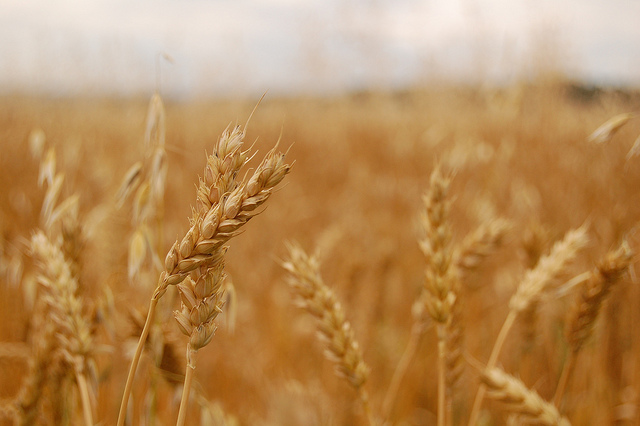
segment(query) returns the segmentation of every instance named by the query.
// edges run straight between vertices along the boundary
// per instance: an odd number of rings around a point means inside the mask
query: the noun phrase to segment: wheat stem
[[[517,316],[517,311],[511,310],[504,322],[493,348],[488,362],[486,368],[489,369],[494,368],[497,362],[501,350],[508,334],[514,323]],[[470,417],[469,426],[473,426],[477,424],[483,400],[486,393],[486,384],[480,384],[474,403]]]
[[[191,388],[191,384],[193,376],[196,366],[196,360],[195,356],[197,351],[193,350],[189,343],[187,346],[187,365],[183,389],[179,411],[178,418],[175,426],[183,426],[185,423],[189,398]]]
[[[93,425],[93,418],[90,400],[88,387],[85,374],[81,369],[81,367],[77,365],[75,369],[76,371],[76,378],[83,407],[83,412],[85,424],[89,426]]]
[[[447,336],[445,324],[439,324],[438,327],[438,397],[437,420],[437,426],[445,426],[446,404],[446,342]]]
[[[127,405],[132,390],[135,374],[150,328],[155,312],[159,297],[154,296],[150,302],[150,304],[147,316],[143,330],[138,342],[135,353],[132,360],[122,400],[118,418],[117,426],[123,426],[125,421]]]
[[[382,418],[388,420],[394,406],[401,383],[411,362],[416,354],[419,342],[424,330],[422,323],[416,320],[413,325],[408,343],[395,370],[383,402],[382,413]]]
[[[567,360],[563,367],[561,375],[555,395],[553,401],[555,406],[559,407],[561,402],[568,383],[569,378],[574,370],[576,357],[576,352],[570,351]]]

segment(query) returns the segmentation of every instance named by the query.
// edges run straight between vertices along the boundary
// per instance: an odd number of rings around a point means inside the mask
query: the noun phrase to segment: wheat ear
[[[501,402],[505,404],[509,411],[517,414],[523,419],[529,422],[539,424],[553,426],[570,426],[570,422],[565,417],[561,416],[556,407],[552,404],[544,400],[534,391],[528,388],[523,382],[499,369],[499,368],[487,368],[482,374],[481,379],[483,383],[487,388],[487,393],[490,398]]]
[[[376,424],[369,406],[367,393],[363,386],[368,378],[369,368],[364,362],[360,348],[354,337],[350,323],[346,320],[343,310],[334,293],[323,281],[319,271],[320,266],[317,256],[308,256],[298,244],[288,244],[289,258],[282,263],[282,267],[289,272],[289,284],[297,296],[297,304],[316,318],[318,329],[318,336],[325,346],[325,356],[335,364],[335,370],[337,375],[343,378],[357,391],[370,424]]]
[[[181,241],[176,241],[165,258],[164,270],[160,275],[158,283],[151,300],[146,322],[132,362],[120,410],[118,425],[123,425],[128,398],[133,384],[133,379],[158,301],[171,285],[178,285],[190,275],[194,283],[201,282],[201,278],[209,274],[209,270],[216,268],[226,249],[224,245],[228,240],[242,232],[241,227],[261,211],[257,209],[269,198],[274,188],[290,170],[291,166],[284,162],[284,154],[277,152],[275,147],[268,153],[248,181],[237,181],[240,170],[249,159],[248,151],[241,151],[245,132],[237,125],[230,132],[227,128],[216,145],[213,154],[208,157],[205,169],[197,191],[197,206],[191,219],[191,226]],[[217,302],[202,292],[203,299],[189,309],[189,305],[184,303],[185,299],[189,300],[188,285],[180,289],[183,297],[183,308],[176,316],[183,332],[188,331],[191,337],[188,349],[188,364],[183,401],[188,397],[188,391],[198,344],[204,346],[210,339],[215,329],[212,316],[216,311]],[[186,409],[182,403],[178,421],[184,421]],[[183,316],[188,316],[192,328],[184,328]],[[211,291],[211,287],[205,287],[202,291]]]
[[[510,309],[496,340],[487,365],[487,370],[495,367],[504,342],[518,315],[530,308],[532,304],[537,303],[548,290],[575,257],[578,251],[587,245],[588,240],[585,225],[567,233],[564,238],[553,246],[549,254],[540,259],[534,269],[528,271],[519,285],[509,304]],[[476,394],[473,407],[470,415],[469,426],[476,426],[487,387],[481,384]]]
[[[630,113],[622,113],[611,118],[596,129],[588,138],[588,142],[598,144],[603,144],[609,141],[621,127],[627,123],[630,119],[634,118],[634,114]]]
[[[457,248],[454,253],[453,262],[463,276],[478,267],[484,259],[491,255],[502,243],[507,233],[511,228],[510,223],[504,219],[495,219],[482,224],[472,233],[467,236]]]
[[[49,313],[49,317],[55,325],[59,349],[66,363],[73,367],[82,402],[85,424],[92,425],[92,409],[88,391],[85,367],[92,349],[92,337],[89,323],[82,314],[83,305],[82,301],[77,295],[77,282],[71,271],[70,266],[59,247],[53,244],[49,240],[41,231],[32,236],[31,245],[31,250],[34,257],[39,261],[41,273],[38,278],[45,291],[43,299],[47,306]]]
[[[438,339],[438,397],[437,422],[438,426],[444,426],[446,421],[447,393],[447,366],[449,334],[452,326],[455,304],[458,303],[457,296],[459,277],[458,271],[454,263],[454,252],[452,244],[452,229],[449,221],[450,205],[448,194],[451,177],[444,175],[438,166],[430,176],[430,186],[424,198],[424,211],[422,217],[422,223],[424,230],[424,237],[420,241],[420,246],[425,256],[426,263],[424,284],[421,299],[424,304],[424,310],[436,322]]]
[[[563,367],[554,399],[555,404],[559,405],[574,367],[577,356],[586,341],[593,333],[594,326],[602,306],[613,287],[628,269],[634,254],[625,240],[616,250],[610,251],[592,272],[582,286],[577,302],[570,312],[567,331],[567,339],[570,349],[567,361]]]

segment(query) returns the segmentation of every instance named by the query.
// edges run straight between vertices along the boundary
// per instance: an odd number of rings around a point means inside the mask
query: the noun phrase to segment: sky
[[[158,88],[163,95],[188,98],[260,94],[266,91],[282,94],[320,94],[351,90],[404,87],[442,81],[501,84],[543,72],[558,72],[588,84],[640,85],[640,2],[634,0],[283,0],[0,0],[0,93],[22,92],[61,95],[147,95]]]

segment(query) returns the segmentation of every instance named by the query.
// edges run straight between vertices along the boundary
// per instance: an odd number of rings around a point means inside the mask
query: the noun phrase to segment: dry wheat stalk
[[[634,254],[627,242],[625,240],[617,249],[609,252],[599,263],[582,285],[577,302],[570,311],[567,330],[567,339],[570,349],[569,356],[561,374],[554,399],[556,406],[560,404],[565,390],[574,367],[577,355],[586,341],[593,333],[594,326],[603,303],[613,287],[628,269]]]
[[[346,380],[358,393],[370,423],[374,422],[369,407],[367,394],[363,387],[369,374],[369,369],[363,359],[361,351],[355,338],[350,324],[345,318],[344,312],[333,291],[323,281],[319,270],[320,266],[318,256],[308,256],[298,244],[292,243],[287,246],[289,252],[288,257],[281,265],[289,274],[288,283],[297,295],[297,304],[316,318],[318,330],[317,336],[323,343],[326,349],[324,353],[327,358],[334,363],[336,374]]]
[[[547,425],[571,426],[570,423],[565,417],[561,416],[556,407],[550,403],[544,400],[534,391],[528,388],[519,380],[498,368],[490,368],[485,370],[482,374],[481,380],[487,387],[487,392],[489,397],[505,404],[508,410],[519,415],[520,419],[532,423]]]

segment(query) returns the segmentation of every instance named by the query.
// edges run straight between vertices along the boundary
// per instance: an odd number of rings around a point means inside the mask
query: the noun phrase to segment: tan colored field
[[[619,276],[607,275],[602,259],[626,241],[633,252],[640,249],[636,227],[640,213],[640,157],[625,158],[640,131],[640,123],[633,117],[605,144],[588,143],[587,138],[598,126],[617,114],[640,110],[640,96],[621,92],[586,94],[564,85],[517,86],[505,90],[435,89],[390,95],[364,94],[336,99],[276,99],[268,94],[249,122],[244,146],[259,151],[239,177],[250,176],[281,135],[280,148],[294,167],[255,216],[229,244],[225,268],[238,296],[215,320],[219,327],[209,344],[198,352],[186,424],[298,425],[355,425],[385,422],[396,425],[468,424],[483,370],[510,310],[510,301],[523,281],[547,280],[516,318],[494,366],[515,377],[552,405],[564,366],[574,353],[573,369],[556,406],[566,419],[546,420],[548,424],[640,424],[640,289],[634,273],[637,256],[621,261]],[[165,102],[167,173],[163,211],[152,214],[146,232],[161,239],[153,245],[160,262],[143,259],[135,279],[129,280],[129,246],[135,229],[131,199],[117,209],[117,194],[127,170],[151,151],[143,145],[148,100],[50,100],[6,97],[0,100],[0,389],[5,424],[15,415],[20,424],[85,424],[78,370],[87,378],[90,414],[95,424],[116,424],[131,357],[167,252],[188,231],[199,178],[220,135],[230,123],[244,125],[256,102]],[[178,416],[187,341],[170,311],[181,308],[173,285],[158,304],[157,320],[140,363],[128,409],[128,424],[174,425]],[[298,306],[281,263],[288,259],[287,243],[297,241],[309,255],[318,249],[323,282],[335,292],[370,373],[359,390],[334,373],[334,362],[324,357],[325,345],[316,336],[316,319]],[[79,286],[71,295],[91,341],[81,358],[65,356],[58,338],[44,357],[39,333],[65,318],[38,315],[49,292],[35,281],[43,273],[29,243],[38,228],[73,246],[64,253]],[[521,402],[513,389],[497,391],[508,403],[495,402],[490,375],[478,425],[515,424],[541,418],[530,399]],[[422,196],[432,188],[430,177],[436,166],[450,179],[448,215],[425,233]],[[45,200],[48,185],[38,186],[41,159],[33,156],[28,142],[38,137],[35,128],[47,135],[44,150],[55,147],[57,173],[65,173],[57,201]],[[58,206],[71,195],[78,194],[80,234],[63,237],[56,225],[48,229],[41,221],[42,205]],[[451,241],[443,250],[452,297],[424,281],[438,272],[434,259],[420,251],[419,239],[436,246],[439,229],[450,229]],[[584,223],[589,243],[565,263],[556,249],[548,259],[558,270],[542,262],[557,241]],[[586,319],[576,327],[573,315],[584,287],[605,283],[615,284],[609,294],[585,299]],[[410,340],[416,345],[391,406],[382,407],[397,367]],[[494,242],[464,239],[479,227],[497,223],[508,225]],[[441,298],[452,305],[452,317],[439,324],[425,312]],[[462,332],[459,339],[446,338],[446,364],[439,361],[438,333]],[[594,330],[578,351],[566,339],[592,326]],[[439,410],[439,370],[446,374],[445,411]],[[474,255],[454,265],[464,240]],[[49,360],[37,371],[30,367],[38,358]],[[448,206],[433,198],[429,208]],[[228,328],[235,307],[235,331]],[[369,417],[360,397],[367,394]],[[525,274],[538,263],[537,276]]]

